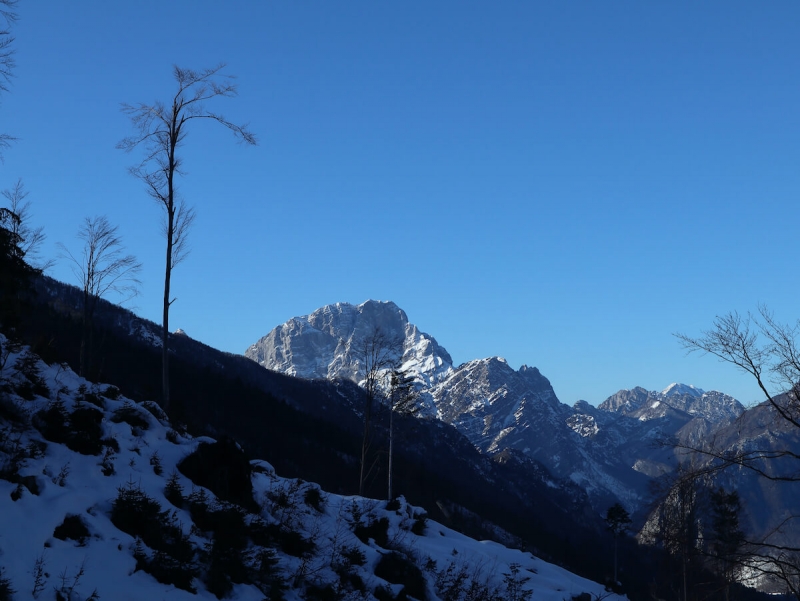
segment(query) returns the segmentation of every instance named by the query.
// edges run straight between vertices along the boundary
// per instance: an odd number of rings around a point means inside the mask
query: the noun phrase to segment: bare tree
[[[136,277],[142,266],[133,255],[124,254],[124,246],[117,232],[117,226],[112,226],[104,215],[92,218],[86,218],[79,230],[77,236],[84,243],[82,253],[76,257],[62,243],[58,244],[62,257],[70,260],[73,273],[81,284],[83,292],[82,333],[80,353],[80,375],[86,376],[90,375],[94,324],[94,316],[98,300],[111,291],[121,296],[123,302],[138,294],[140,282]]]
[[[172,70],[177,88],[169,103],[155,102],[151,104],[122,105],[122,109],[131,119],[135,134],[122,140],[117,147],[129,152],[140,147],[144,149],[144,159],[131,169],[131,173],[144,182],[147,192],[164,210],[163,228],[166,241],[166,248],[162,332],[162,388],[163,408],[168,411],[170,404],[169,371],[169,309],[172,303],[170,287],[172,270],[188,254],[187,235],[195,213],[176,192],[176,175],[182,175],[182,162],[177,152],[186,139],[188,122],[196,120],[210,120],[227,128],[245,144],[256,145],[256,138],[245,125],[236,125],[221,115],[206,108],[206,103],[218,97],[234,97],[238,93],[231,76],[223,75],[224,63],[212,68],[196,71],[175,66]]]
[[[735,312],[717,318],[712,329],[704,332],[701,337],[695,338],[680,334],[676,334],[682,345],[689,352],[699,351],[713,355],[753,377],[769,403],[779,416],[794,427],[800,429],[800,351],[797,340],[800,329],[800,321],[793,325],[783,324],[777,321],[771,311],[762,304],[757,315],[749,314],[744,318]],[[800,455],[793,458],[800,459]]]
[[[16,6],[18,0],[0,0],[0,92],[6,92],[10,83],[15,65],[13,42],[14,38],[11,32],[11,27],[17,19]],[[13,136],[5,133],[0,133],[0,161],[3,157],[3,151],[8,148],[15,139]]]
[[[778,322],[771,311],[762,304],[756,315],[749,313],[742,318],[736,311],[715,319],[712,329],[706,331],[699,337],[675,334],[687,352],[697,351],[712,355],[753,377],[774,414],[790,428],[800,432],[800,351],[797,340],[800,333],[800,320],[793,325]],[[684,451],[704,455],[709,459],[705,469],[710,472],[736,467],[750,470],[763,479],[775,482],[800,482],[800,454],[788,448],[775,448],[767,445],[759,447],[757,443],[765,441],[762,436],[756,444],[742,445],[735,449],[719,448],[713,440],[701,447],[682,446]],[[750,556],[745,560],[748,568],[781,581],[796,599],[800,599],[800,545],[775,544],[770,537],[799,516],[791,515],[778,529],[759,541],[749,541]]]
[[[372,468],[368,467],[369,453],[372,443],[374,413],[387,388],[387,377],[395,367],[402,350],[401,342],[392,338],[380,329],[376,327],[364,337],[359,346],[354,351],[354,356],[359,365],[359,374],[362,368],[364,375],[360,384],[365,392],[365,401],[363,414],[364,426],[361,449],[359,483],[359,495],[363,496],[366,480]]]
[[[46,237],[43,226],[35,227],[30,226],[31,216],[31,202],[26,200],[28,193],[24,188],[23,179],[18,179],[13,188],[4,190],[0,193],[8,200],[10,210],[19,218],[11,224],[13,233],[19,238],[21,248],[30,264],[41,271],[47,270],[54,264],[53,260],[41,261],[41,247]]]
[[[10,30],[11,26],[18,18],[15,9],[18,0],[0,0],[0,21],[2,24],[0,27],[0,91],[7,91],[12,77],[15,65],[13,44],[14,38]]]
[[[685,349],[690,352],[698,351],[710,354],[752,376],[765,396],[769,405],[778,417],[791,427],[800,430],[800,350],[797,343],[797,337],[800,332],[800,322],[794,325],[780,324],[766,307],[760,306],[758,315],[749,314],[743,318],[737,313],[731,313],[715,320],[713,329],[704,332],[701,337],[695,338],[680,334],[675,334]],[[764,462],[792,462],[800,460],[800,455],[790,449],[760,448],[747,447],[737,451],[716,448],[712,442],[703,448],[683,447],[686,451],[703,453],[716,461],[709,469],[719,470],[732,466],[739,466],[750,470],[769,480],[779,481],[800,482],[800,470],[766,470]]]

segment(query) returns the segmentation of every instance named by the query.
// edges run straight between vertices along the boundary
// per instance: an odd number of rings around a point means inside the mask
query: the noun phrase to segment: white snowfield
[[[117,529],[110,519],[112,504],[120,488],[138,487],[161,505],[162,510],[175,510],[179,524],[199,549],[210,544],[211,536],[193,528],[189,511],[174,507],[164,496],[165,483],[174,472],[187,496],[194,485],[176,469],[177,463],[209,439],[170,435],[170,424],[142,406],[121,397],[116,400],[103,398],[103,436],[116,439],[120,450],[113,457],[81,455],[61,444],[45,441],[39,431],[26,425],[20,434],[12,432],[11,425],[0,417],[0,468],[5,464],[10,446],[47,442],[43,456],[24,460],[18,476],[35,478],[39,495],[0,478],[0,568],[15,590],[14,600],[53,599],[57,589],[70,601],[89,599],[94,591],[104,600],[182,600],[217,599],[197,577],[193,582],[196,594],[157,582],[153,576],[136,568],[134,537]],[[402,499],[397,510],[386,510],[384,501],[322,493],[321,512],[302,502],[304,493],[317,485],[279,477],[266,461],[253,461],[253,481],[255,497],[262,507],[260,517],[269,524],[288,524],[316,544],[312,556],[302,559],[277,551],[277,571],[287,580],[286,600],[304,599],[304,586],[311,581],[321,586],[339,580],[331,565],[341,548],[356,548],[364,554],[364,564],[352,567],[365,584],[367,593],[346,598],[372,599],[375,588],[384,585],[397,594],[403,586],[386,582],[373,573],[381,555],[391,552],[371,540],[366,544],[356,537],[351,526],[358,515],[362,520],[388,518],[388,546],[414,558],[425,576],[428,598],[436,601],[436,573],[446,570],[451,564],[491,587],[503,592],[513,571],[523,590],[531,590],[536,601],[563,601],[582,593],[611,600],[625,598],[605,592],[604,587],[525,553],[489,541],[478,542],[430,520],[422,536],[412,533],[411,526],[424,509],[407,505]],[[58,396],[69,412],[76,405],[80,386],[100,394],[107,388],[81,379],[66,366],[46,365],[39,360],[38,367],[53,397],[23,400],[12,392],[10,398],[31,414],[46,407]],[[80,515],[91,533],[85,544],[54,538],[54,530],[68,514]],[[123,406],[132,407],[150,424],[147,429],[110,421],[114,412]],[[254,585],[235,584],[228,598],[261,601],[266,595]],[[13,368],[18,353],[10,355],[0,375],[0,383],[13,385],[21,377]],[[270,501],[281,493],[297,502],[284,507]],[[102,470],[103,460],[113,461],[115,473],[106,477]],[[151,460],[156,453],[163,471],[156,475]],[[4,349],[7,341],[0,334]]]

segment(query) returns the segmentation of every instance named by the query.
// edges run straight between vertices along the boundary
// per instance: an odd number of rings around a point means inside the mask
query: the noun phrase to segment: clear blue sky
[[[248,122],[261,141],[257,148],[241,146],[223,129],[195,121],[183,151],[187,174],[180,190],[197,212],[189,258],[174,272],[171,325],[216,348],[239,353],[279,323],[335,301],[393,300],[452,353],[455,363],[492,355],[541,368],[563,402],[600,402],[622,387],[663,388],[674,380],[727,392],[745,402],[761,399],[749,380],[709,357],[685,356],[672,333],[697,334],[719,314],[767,303],[786,321],[800,317],[796,232],[800,214],[800,6],[797,2],[281,2],[176,0],[128,2],[19,0],[16,79],[0,105],[0,130],[20,138],[0,166],[0,189],[23,177],[36,220],[49,236],[43,254],[55,257],[57,240],[77,250],[76,232],[84,216],[106,214],[144,265],[142,295],[132,303],[138,314],[159,322],[164,278],[159,209],[126,169],[138,158],[115,149],[115,144],[132,131],[119,103],[165,101],[173,94],[172,64],[199,69],[224,61],[239,80],[239,97],[212,105],[232,121]],[[53,277],[73,281],[66,263],[51,269]]]

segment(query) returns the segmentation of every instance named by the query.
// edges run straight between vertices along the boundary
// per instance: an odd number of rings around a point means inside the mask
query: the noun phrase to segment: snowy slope
[[[232,508],[176,470],[179,463],[199,449],[214,448],[214,440],[177,434],[153,403],[137,404],[117,395],[113,387],[95,385],[80,378],[64,365],[46,365],[22,348],[10,353],[6,339],[0,336],[3,352],[0,406],[0,583],[7,582],[16,590],[15,599],[52,599],[57,591],[70,600],[93,598],[114,599],[216,599],[206,585],[213,568],[216,535],[196,519],[197,498],[205,496],[207,514],[223,515]],[[250,480],[257,505],[250,514],[238,509],[249,529],[243,552],[248,575],[231,584],[229,598],[261,600],[282,581],[285,599],[304,599],[314,590],[336,590],[346,598],[393,598],[405,585],[409,594],[414,583],[391,565],[412,563],[420,576],[419,595],[435,601],[448,593],[460,572],[485,591],[484,599],[510,599],[510,590],[535,591],[535,599],[560,601],[585,592],[593,598],[619,598],[604,591],[602,587],[525,553],[493,543],[474,541],[424,517],[423,509],[408,506],[403,500],[389,509],[385,502],[325,493],[310,483],[282,478],[264,461],[253,461]],[[194,593],[159,582],[140,565],[166,560],[117,527],[111,517],[124,492],[134,490],[157,502],[169,522],[191,544]],[[52,417],[61,406],[70,421],[82,414],[98,416],[100,446],[94,450],[92,437],[76,438],[80,428],[54,429]],[[85,541],[53,536],[69,514],[89,529]],[[258,561],[266,552],[273,559],[269,581],[255,577]],[[164,493],[170,480],[184,491],[175,506]],[[254,532],[273,532],[274,544],[267,545]],[[53,439],[64,435],[72,447],[82,447],[84,455]],[[287,552],[291,541],[305,550]]]

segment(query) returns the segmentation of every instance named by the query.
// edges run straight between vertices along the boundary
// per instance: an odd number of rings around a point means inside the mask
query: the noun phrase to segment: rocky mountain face
[[[761,476],[753,470],[740,467],[726,470],[717,479],[717,483],[728,489],[738,490],[745,508],[743,523],[748,532],[768,534],[770,544],[796,546],[800,536],[800,500],[798,493],[800,470],[800,431],[780,416],[773,406],[766,401],[742,413],[742,417],[712,432],[700,443],[695,446],[716,454],[721,451],[749,458],[748,462],[766,476]],[[786,395],[781,395],[774,400],[781,405],[787,402]],[[712,457],[706,456],[706,463],[712,463]]]
[[[604,426],[608,429],[616,430],[620,438],[626,441],[622,449],[628,456],[636,458],[632,466],[637,471],[651,477],[657,477],[671,470],[675,463],[674,453],[668,443],[676,441],[688,446],[699,446],[709,434],[735,421],[746,409],[734,398],[717,391],[706,392],[698,388],[681,384],[672,384],[662,391],[648,391],[640,387],[628,390],[620,390],[598,406],[597,410],[605,415]]]
[[[405,312],[391,302],[368,301],[358,306],[342,303],[322,307],[310,315],[294,318],[274,329],[245,351],[245,355],[268,369],[306,378],[346,379],[358,382],[365,376],[357,354],[366,337],[378,329],[398,347],[398,363],[414,377],[419,394],[420,416],[434,417],[456,427],[479,451],[491,455],[512,449],[544,464],[556,478],[571,480],[585,488],[596,511],[602,512],[617,499],[634,511],[645,503],[650,479],[672,470],[676,462],[673,449],[660,443],[674,438],[691,443],[730,423],[745,410],[736,400],[719,392],[706,392],[691,386],[674,384],[659,393],[643,389],[621,390],[596,407],[580,400],[572,408],[560,402],[547,378],[534,367],[523,366],[516,371],[501,357],[480,358],[455,367],[448,352],[433,338],[409,322]]]
[[[696,387],[673,383],[661,392],[649,391],[639,387],[629,390],[621,390],[607,399],[597,407],[601,410],[645,421],[662,418],[671,414],[680,420],[684,418],[705,420],[708,424],[719,425],[731,422],[744,412],[744,407],[734,398],[717,391],[706,392]]]
[[[395,347],[403,368],[414,376],[420,388],[427,389],[448,376],[453,370],[451,356],[434,339],[409,322],[405,312],[392,302],[368,301],[357,306],[346,303],[338,303],[321,308],[309,315],[293,318],[277,327],[246,350],[245,355],[268,369],[307,379],[344,379],[360,382],[364,376],[364,365],[359,359],[359,355],[369,337],[378,331],[386,337],[387,343]],[[433,409],[430,403],[425,403],[425,415],[432,415]]]

